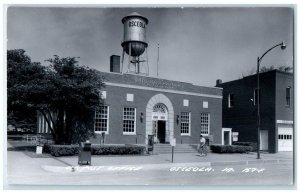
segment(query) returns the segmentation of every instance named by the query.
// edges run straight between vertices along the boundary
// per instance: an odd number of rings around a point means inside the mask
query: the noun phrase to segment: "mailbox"
[[[154,135],[148,135],[148,151],[153,151],[154,137]]]
[[[78,163],[80,165],[86,164],[87,165],[91,165],[91,143],[87,141],[88,142],[81,142],[79,146],[79,150]]]

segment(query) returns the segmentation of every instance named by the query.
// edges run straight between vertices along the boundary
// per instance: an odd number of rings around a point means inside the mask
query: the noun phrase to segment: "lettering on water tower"
[[[144,23],[140,21],[133,21],[135,20],[131,21],[128,22],[130,28],[131,27],[138,27],[145,28],[145,23]]]

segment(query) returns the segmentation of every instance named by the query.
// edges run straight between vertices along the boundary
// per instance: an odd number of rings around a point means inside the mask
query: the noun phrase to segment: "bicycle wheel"
[[[207,146],[204,146],[203,149],[203,153],[206,157],[208,152]]]

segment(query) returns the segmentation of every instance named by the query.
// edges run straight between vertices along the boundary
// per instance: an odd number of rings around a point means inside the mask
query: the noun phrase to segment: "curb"
[[[232,161],[216,162],[211,162],[211,166],[216,166],[233,165],[243,165],[260,164],[272,164],[287,163],[291,163],[294,161],[292,160],[275,159],[269,159],[267,160],[255,160],[239,161]]]
[[[45,165],[41,166],[42,169],[48,172],[57,173],[80,173],[85,172],[83,173],[94,172],[127,172],[131,171],[150,170],[155,170],[170,169],[175,167],[179,168],[186,167],[200,168],[205,167],[209,167],[211,166],[210,162],[201,162],[197,163],[174,163],[152,164],[146,164],[140,165],[142,164],[130,165],[112,165],[94,166],[90,165],[82,166],[53,166]]]
[[[83,173],[100,172],[98,171],[105,172],[120,172],[146,170],[161,170],[175,168],[186,168],[184,167],[192,168],[196,168],[201,169],[202,167],[225,166],[241,165],[262,164],[271,164],[288,163],[292,163],[294,160],[271,159],[267,160],[258,160],[236,161],[231,161],[209,162],[205,162],[183,163],[170,163],[148,164],[125,165],[114,165],[92,166],[52,166],[46,165],[40,166],[43,170],[54,173]]]

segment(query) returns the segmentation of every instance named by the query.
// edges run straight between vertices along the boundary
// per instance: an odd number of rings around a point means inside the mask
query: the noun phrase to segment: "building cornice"
[[[222,95],[217,95],[207,94],[192,92],[181,91],[168,89],[155,88],[151,87],[144,86],[140,86],[125,84],[116,83],[108,82],[103,82],[108,86],[112,86],[126,88],[136,89],[152,91],[163,92],[178,94],[187,95],[198,96],[203,97],[216,98],[221,99],[223,98]]]

